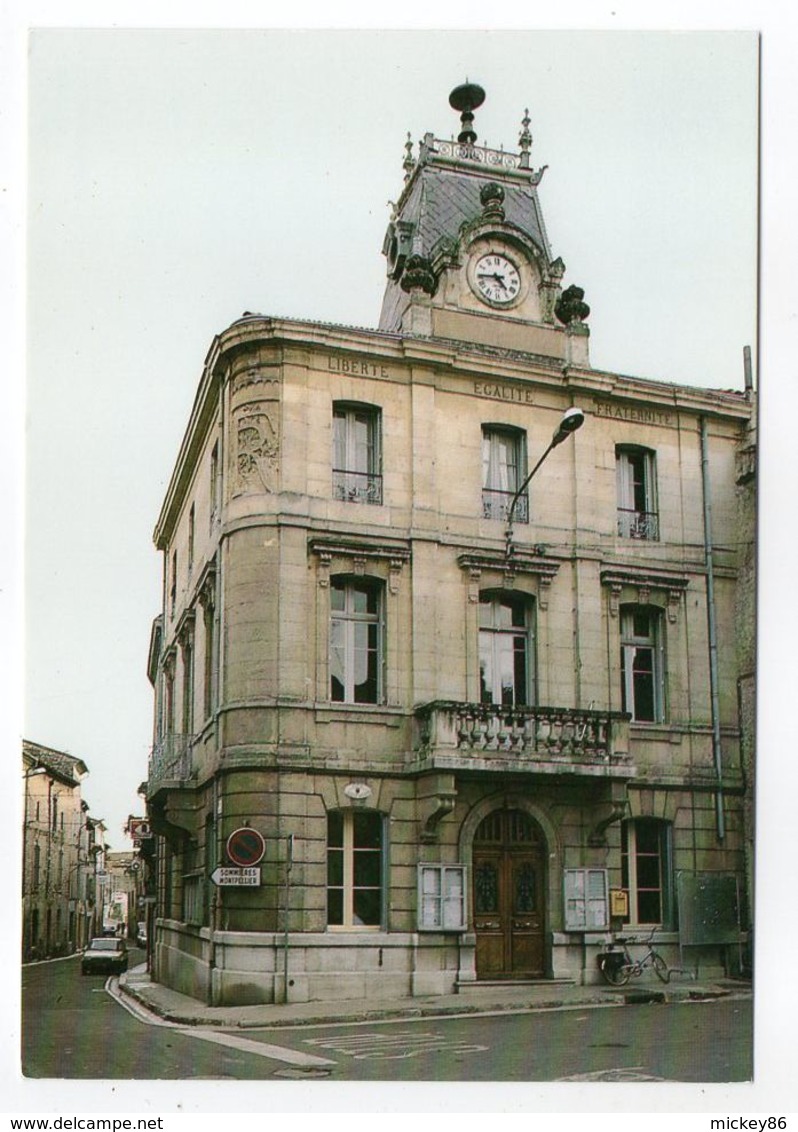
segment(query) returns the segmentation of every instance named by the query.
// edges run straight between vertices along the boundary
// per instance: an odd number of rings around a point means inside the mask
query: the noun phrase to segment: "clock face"
[[[508,305],[513,303],[520,294],[521,282],[519,271],[513,262],[502,254],[491,252],[481,256],[476,262],[474,272],[474,282],[479,295],[493,305]]]

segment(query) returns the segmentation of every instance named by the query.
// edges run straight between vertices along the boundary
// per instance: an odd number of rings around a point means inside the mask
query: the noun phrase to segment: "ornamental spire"
[[[519,140],[519,146],[521,151],[520,164],[520,168],[529,168],[530,154],[530,150],[532,142],[532,136],[529,130],[530,122],[529,111],[526,107],[522,121],[522,131]]]
[[[407,140],[405,144],[405,157],[403,163],[403,168],[405,172],[404,181],[408,182],[415,164],[412,155],[412,141],[410,131],[407,135]]]

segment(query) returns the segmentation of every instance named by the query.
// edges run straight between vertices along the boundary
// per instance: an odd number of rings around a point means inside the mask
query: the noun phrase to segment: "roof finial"
[[[405,144],[405,157],[403,163],[403,168],[405,172],[405,184],[409,180],[415,163],[414,163],[412,155],[412,145],[411,134],[409,131],[407,135],[407,140]]]
[[[530,121],[528,108],[526,107],[524,117],[522,120],[522,131],[519,140],[519,145],[521,150],[520,165],[521,168],[529,168],[530,150],[532,142],[532,136],[529,130]]]
[[[481,106],[485,99],[485,90],[477,84],[467,82],[455,88],[449,96],[450,105],[456,110],[461,111],[461,122],[462,128],[457,140],[462,144],[472,144],[477,140],[477,135],[473,128],[474,110]]]

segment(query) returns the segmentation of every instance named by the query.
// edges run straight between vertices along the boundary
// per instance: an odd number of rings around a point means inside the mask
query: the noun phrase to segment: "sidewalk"
[[[133,1000],[163,1020],[181,1025],[211,1028],[264,1028],[401,1018],[410,1019],[443,1015],[518,1012],[571,1007],[608,1007],[633,1003],[670,1002],[695,1002],[724,997],[751,997],[751,983],[724,979],[708,984],[698,984],[679,974],[668,985],[640,978],[621,988],[602,985],[583,986],[557,981],[504,985],[493,984],[470,987],[456,994],[368,1002],[364,1000],[212,1007],[157,983],[140,966],[119,977],[119,989],[123,997]]]

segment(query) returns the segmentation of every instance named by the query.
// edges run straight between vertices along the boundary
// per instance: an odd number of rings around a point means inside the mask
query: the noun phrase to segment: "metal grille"
[[[357,472],[333,469],[333,495],[335,499],[350,502],[376,504],[382,504],[382,476],[376,473]]]
[[[489,519],[507,520],[515,492],[484,488],[482,496],[483,508],[483,517]],[[518,497],[513,517],[514,521],[528,523],[529,507],[528,496],[522,495]]]
[[[481,165],[510,169],[517,169],[521,167],[521,159],[520,155],[486,147],[435,138],[434,144],[436,153],[442,157],[471,162]]]
[[[185,780],[190,777],[191,767],[191,761],[189,749],[189,736],[181,734],[174,734],[164,737],[161,741],[153,746],[149,766],[149,776],[150,784],[166,780]]]
[[[617,517],[618,527],[618,533],[620,537],[644,540],[659,540],[659,533],[658,514],[653,512],[619,508]]]

